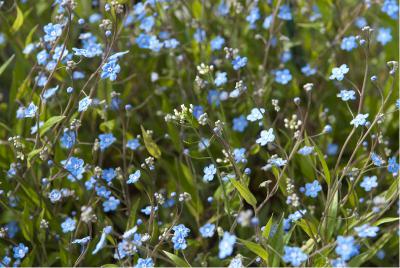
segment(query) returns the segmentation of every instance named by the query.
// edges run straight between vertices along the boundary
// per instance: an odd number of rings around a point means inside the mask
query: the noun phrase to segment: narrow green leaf
[[[317,153],[319,161],[320,161],[323,169],[323,174],[324,172],[325,179],[328,185],[330,185],[331,179],[330,172],[323,154],[322,153],[316,145],[314,143],[314,149]]]
[[[10,63],[11,63],[15,56],[15,54],[13,54],[6,62],[1,65],[0,70],[0,75],[4,72]]]
[[[166,251],[163,251],[168,257],[170,259],[178,266],[176,267],[191,267],[190,264],[189,264],[183,259],[174,254],[170,253]]]
[[[238,239],[240,242],[244,244],[247,248],[258,256],[262,258],[263,260],[268,261],[268,252],[258,244],[257,244],[253,242],[241,239]]]
[[[268,239],[269,238],[272,225],[273,221],[273,215],[272,215],[266,225],[263,231],[263,234],[262,234],[264,238]]]
[[[64,119],[66,117],[64,116],[54,116],[50,118],[40,127],[39,132],[41,136],[45,133],[53,126]]]
[[[142,125],[141,127],[143,140],[146,148],[150,154],[151,155],[156,158],[158,158],[161,156],[161,152],[159,148],[152,138],[146,131]]]
[[[17,11],[17,15],[15,20],[11,28],[11,32],[14,33],[18,31],[23,24],[24,22],[24,16],[22,12],[18,6],[16,6]]]
[[[245,200],[248,203],[254,207],[256,206],[257,202],[256,198],[254,196],[250,191],[248,188],[248,187],[236,180],[231,178],[230,181],[238,191],[240,194]]]
[[[364,252],[359,255],[354,257],[349,263],[349,267],[362,267],[360,266],[371,258],[376,255],[376,254],[390,239],[393,235],[394,234],[390,232],[386,232],[388,233],[385,233],[370,247]]]
[[[101,131],[106,132],[112,132],[114,130],[115,126],[115,120],[108,120],[110,121],[102,122],[99,127]]]
[[[378,226],[382,224],[391,222],[398,221],[400,220],[400,218],[396,217],[385,217],[387,218],[383,218],[377,221],[372,225],[377,226]]]

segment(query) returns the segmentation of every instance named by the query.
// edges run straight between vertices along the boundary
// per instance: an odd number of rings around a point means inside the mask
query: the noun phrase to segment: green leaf
[[[323,174],[324,172],[325,179],[328,185],[330,185],[331,179],[330,172],[325,159],[322,153],[316,145],[314,143],[314,150],[317,152],[318,158],[321,163],[323,170]]]
[[[140,198],[138,198],[131,206],[130,214],[128,219],[126,229],[129,229],[133,227],[135,223],[137,213],[136,213],[139,206],[140,200]]]
[[[270,246],[274,249],[272,250],[268,249],[269,255],[269,260],[268,264],[272,267],[278,267],[280,263],[282,252],[283,254],[284,242],[285,244],[283,237],[284,239],[283,220],[283,215],[281,219],[279,222],[276,232],[272,237],[269,242]]]
[[[236,180],[231,178],[230,181],[238,191],[240,194],[245,200],[248,203],[254,207],[256,206],[257,202],[256,198],[254,196],[250,191],[248,188],[248,187]]]
[[[257,244],[253,242],[241,239],[238,239],[240,242],[244,244],[247,248],[258,256],[262,258],[263,260],[268,261],[268,252],[258,244]]]
[[[166,251],[163,251],[168,257],[170,259],[178,266],[176,267],[191,267],[190,264],[189,264],[183,259],[174,254],[170,253]]]
[[[146,131],[142,125],[141,127],[143,140],[146,148],[150,154],[151,155],[156,158],[158,158],[161,156],[161,152],[159,148],[152,138]]]
[[[20,220],[20,225],[22,233],[25,239],[29,241],[33,241],[33,223],[31,219],[29,218],[30,216],[30,211],[28,206],[26,202],[22,214],[22,216]]]
[[[64,116],[54,116],[50,118],[40,127],[39,132],[41,137],[44,133],[45,133],[53,126],[64,119],[66,117]]]
[[[30,31],[25,40],[25,46],[26,46],[31,43],[33,34],[35,33],[37,28],[38,28],[38,25],[35,25]]]
[[[368,247],[366,251],[355,257],[348,263],[350,268],[351,267],[362,267],[360,266],[371,258],[376,255],[376,254],[390,239],[393,235],[394,234],[390,232],[386,232],[375,242],[374,242],[372,246]]]
[[[16,7],[17,11],[17,15],[15,20],[11,28],[11,32],[14,33],[18,31],[23,24],[24,22],[24,16],[22,12],[18,6]]]
[[[338,193],[336,192],[331,204],[329,207],[328,214],[321,223],[322,224],[322,232],[325,236],[326,240],[329,240],[333,233],[336,225],[338,224],[337,221],[337,215],[339,202],[338,201]]]
[[[391,222],[398,221],[400,220],[400,218],[396,217],[385,217],[387,218],[383,218],[377,221],[372,225],[377,226],[378,226],[382,224]]]
[[[14,59],[15,55],[14,53],[6,62],[1,65],[0,70],[0,75],[4,72],[13,59]]]
[[[112,132],[115,127],[115,120],[113,119],[114,120],[105,121],[107,122],[102,122],[99,127],[101,131],[106,132]]]
[[[272,226],[273,220],[273,215],[272,215],[266,225],[263,231],[263,234],[262,234],[264,238],[268,239],[270,235],[270,231]]]
[[[28,154],[27,158],[27,162],[28,168],[32,165],[30,165],[30,160],[39,153],[41,153],[39,152],[43,149],[42,148],[38,148],[38,149],[33,150]]]
[[[201,1],[196,0],[192,2],[192,10],[194,18],[199,19],[201,18],[203,6],[202,5],[200,2]]]

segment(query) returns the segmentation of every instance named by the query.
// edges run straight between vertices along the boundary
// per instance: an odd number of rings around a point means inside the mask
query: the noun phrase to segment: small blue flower
[[[249,22],[250,26],[250,30],[251,29],[255,28],[255,22],[260,19],[260,11],[258,7],[253,7],[250,11],[249,15],[246,17],[246,21]]]
[[[224,44],[225,43],[225,39],[224,38],[220,36],[216,36],[215,38],[210,41],[211,50],[213,51],[218,50],[220,50]]]
[[[43,99],[46,100],[47,100],[53,96],[54,96],[55,92],[56,94],[59,88],[58,84],[56,87],[50,88],[46,90],[43,94]]]
[[[215,105],[217,108],[220,104],[220,95],[218,91],[216,90],[210,90],[208,91],[207,100],[210,105]]]
[[[376,237],[378,230],[379,232],[379,227],[375,226],[371,226],[368,224],[364,224],[364,225],[357,227],[355,227],[355,231],[357,232],[358,236],[362,238],[371,237]]]
[[[344,75],[348,73],[349,69],[346,64],[342,64],[340,67],[336,67],[332,69],[332,73],[330,77],[329,78],[330,80],[334,80],[335,79],[339,81],[342,81],[344,77]]]
[[[383,45],[385,45],[392,40],[391,29],[389,28],[379,28],[378,30],[377,41]]]
[[[232,62],[233,68],[234,70],[238,70],[246,66],[247,65],[247,61],[248,61],[247,57],[236,56],[235,60],[234,58]]]
[[[92,99],[89,98],[91,97],[86,97],[79,101],[79,103],[78,112],[82,112],[87,110],[91,104],[92,103]]]
[[[62,136],[60,139],[61,147],[67,149],[71,149],[75,143],[76,139],[76,134],[74,131],[65,129]]]
[[[377,180],[377,176],[365,176],[363,179],[363,180],[360,185],[364,190],[368,192],[372,190],[372,188],[376,188],[378,185]]]
[[[375,153],[371,153],[371,159],[374,165],[379,167],[383,165],[386,162],[381,158],[383,157],[381,157]]]
[[[13,255],[15,259],[23,259],[25,257],[29,250],[29,248],[22,243],[19,243],[17,246],[13,247]]]
[[[306,65],[301,68],[301,72],[308,77],[308,76],[312,76],[312,75],[316,74],[317,70],[316,68],[313,68],[308,64]]]
[[[279,17],[280,19],[289,21],[292,20],[292,16],[290,6],[286,4],[285,5],[281,5],[279,9],[278,15],[278,19]]]
[[[273,15],[270,15],[268,16],[264,19],[263,26],[264,29],[269,29],[272,24],[273,19]]]
[[[363,17],[358,17],[357,19],[356,17],[355,24],[359,29],[361,29],[368,25],[367,20]]]
[[[141,212],[148,216],[149,215],[150,215],[152,211],[152,207],[150,206],[148,206],[146,207],[142,209],[141,208]],[[158,207],[157,206],[153,208],[153,210],[154,212],[158,210]]]
[[[199,43],[203,42],[204,41],[206,37],[206,33],[203,29],[199,28],[197,28],[193,36],[195,40]]]
[[[204,171],[203,181],[208,182],[212,181],[214,178],[215,173],[216,175],[217,170],[213,163],[209,165],[205,167],[204,166],[203,173]]]
[[[49,194],[49,198],[52,203],[55,203],[61,200],[62,196],[62,195],[61,191],[60,191],[56,189],[52,190]]]
[[[127,148],[132,149],[130,150],[135,150],[139,148],[140,147],[140,143],[139,139],[135,138],[135,139],[128,140],[127,145],[126,143]]]
[[[234,158],[236,163],[245,163],[247,162],[246,155],[245,156],[246,152],[246,149],[244,148],[237,148],[233,150],[233,152]]]
[[[305,156],[305,155],[309,155],[314,152],[314,147],[312,146],[306,146],[302,147],[302,148],[298,150],[298,153]]]
[[[61,36],[62,32],[62,25],[60,24],[54,24],[50,23],[46,25],[45,25],[43,29],[45,33],[44,40],[46,42],[51,42],[56,40],[57,38],[57,37]]]
[[[341,258],[336,258],[338,259],[331,260],[331,263],[332,267],[336,267],[343,268],[348,267],[348,263],[347,265],[346,261]]]
[[[112,133],[107,133],[105,134],[100,134],[99,137],[100,143],[99,141],[100,146],[100,150],[103,151],[110,146],[116,141],[116,139],[113,135]]]
[[[385,0],[383,3],[382,8],[381,6],[381,11],[385,13],[393,19],[398,19],[399,5],[397,0]]]
[[[322,189],[321,185],[320,184],[317,180],[315,180],[311,183],[307,183],[305,186],[305,195],[309,197],[315,198],[319,195],[318,194]]]
[[[298,247],[294,247],[284,246],[284,255],[282,258],[285,263],[289,263],[293,266],[299,266],[308,259],[308,256]]]
[[[70,157],[69,159],[61,161],[61,163],[64,167],[69,173],[69,174],[67,178],[72,181],[74,181],[77,179],[79,180],[83,178],[83,173],[85,172],[84,165],[84,161],[81,159],[74,157]]]
[[[68,216],[62,224],[61,223],[62,232],[65,233],[71,232],[75,230],[76,222],[76,220],[69,217]]]
[[[394,175],[395,177],[398,173],[400,168],[398,162],[397,164],[396,156],[394,156],[388,159],[388,171]]]
[[[343,38],[341,45],[341,49],[346,51],[350,51],[356,48],[357,48],[356,36],[350,36],[348,37]]]
[[[208,223],[199,228],[199,231],[202,237],[207,238],[207,237],[209,238],[213,236],[215,231],[215,225],[210,223]]]
[[[106,212],[115,211],[119,205],[120,204],[120,200],[115,198],[114,196],[110,196],[109,199],[103,202],[103,208],[104,212]]]
[[[24,117],[26,118],[30,118],[35,117],[36,113],[38,109],[38,107],[32,102],[31,102],[28,107],[24,109]]]
[[[275,81],[280,84],[285,85],[292,80],[292,76],[289,70],[287,69],[283,69],[281,70],[275,70],[274,73],[275,77]]]
[[[358,114],[350,123],[350,125],[354,125],[356,127],[360,126],[364,126],[367,122],[367,120],[366,120],[369,115],[370,114]]]
[[[218,72],[217,71],[215,80],[214,82],[216,86],[220,86],[225,84],[227,81],[227,73],[225,72]]]
[[[142,171],[138,170],[133,173],[129,175],[129,178],[126,183],[129,184],[133,184],[137,182],[141,176],[141,172]]]
[[[359,253],[358,248],[359,247],[355,244],[355,240],[354,237],[350,236],[344,237],[346,236],[338,236],[337,238],[335,252],[345,261],[349,260],[350,259]]]
[[[172,239],[172,241],[174,245],[174,249],[177,250],[182,250],[186,249],[187,245],[186,238],[189,234],[190,233],[190,229],[186,228],[183,224],[181,224],[174,226],[172,229],[174,232]]]
[[[145,31],[146,32],[150,32],[152,29],[155,23],[155,20],[153,16],[149,16],[144,18],[143,18],[139,26],[139,28]]]
[[[115,81],[117,77],[117,75],[120,71],[121,70],[120,66],[117,62],[116,60],[112,60],[110,61],[109,61],[105,64],[102,67],[101,79],[105,79],[109,78],[111,82],[112,81]]]
[[[337,97],[341,98],[343,101],[354,100],[356,99],[355,95],[355,91],[353,90],[341,90],[339,94],[337,94]]]
[[[259,138],[255,141],[262,146],[263,146],[274,141],[275,140],[275,136],[271,127],[269,130],[262,130],[260,134],[260,138]]]
[[[109,183],[117,176],[117,172],[113,168],[109,168],[107,169],[103,169],[102,174],[102,178],[108,183]]]
[[[229,256],[233,253],[233,248],[236,241],[236,236],[228,232],[224,232],[223,236],[219,243],[219,251],[218,255],[220,259],[223,259]]]
[[[250,111],[252,112],[246,117],[247,120],[252,122],[260,120],[263,118],[263,114],[265,113],[265,109],[263,108],[254,108]]]
[[[151,258],[147,258],[143,259],[144,258],[138,258],[137,264],[133,267],[136,268],[149,268],[154,267],[154,263],[152,259]]]
[[[293,223],[294,223],[303,217],[303,216],[306,212],[306,210],[298,210],[291,214],[289,214],[288,219]]]
[[[248,122],[244,116],[242,115],[233,119],[233,130],[239,132],[243,132],[246,128],[248,126]]]
[[[47,61],[47,60],[49,57],[49,55],[46,50],[43,50],[41,51],[36,55],[37,61],[39,65],[45,65]]]

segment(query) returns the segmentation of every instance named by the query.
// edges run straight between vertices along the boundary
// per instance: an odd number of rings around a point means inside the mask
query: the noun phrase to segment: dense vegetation
[[[144,1],[66,0],[8,0],[0,2],[0,232],[0,266],[231,266],[399,266],[399,160],[398,0],[358,0],[260,0],[148,0]]]

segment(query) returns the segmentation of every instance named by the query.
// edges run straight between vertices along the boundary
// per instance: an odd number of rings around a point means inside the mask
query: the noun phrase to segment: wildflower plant
[[[394,0],[370,1],[289,1],[201,0],[179,1],[155,0],[130,1],[122,0],[16,0],[0,2],[0,194],[0,266],[127,266],[142,267],[165,266],[216,266],[221,267],[264,266],[396,266],[399,262],[399,141],[398,24],[399,2]]]

